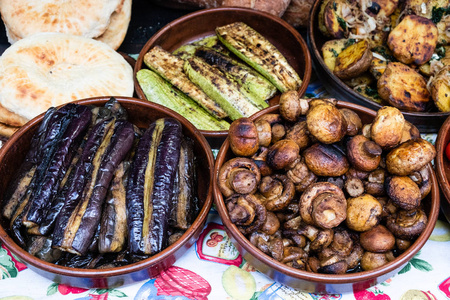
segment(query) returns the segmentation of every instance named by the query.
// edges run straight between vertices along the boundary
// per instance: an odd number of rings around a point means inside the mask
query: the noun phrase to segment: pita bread
[[[3,137],[8,138],[12,136],[20,127],[14,127],[6,125],[7,124],[0,123],[0,136]]]
[[[105,43],[84,37],[60,33],[39,33],[20,40],[9,47],[0,58],[0,104],[6,109],[26,119],[30,119],[45,111],[50,107],[85,98],[99,96],[132,96],[134,91],[133,74],[132,68],[122,56]]]
[[[20,116],[6,109],[1,105],[0,106],[0,123],[8,124],[8,125],[16,127],[19,126],[23,126],[27,121],[28,123],[28,119]]]
[[[56,32],[67,33],[92,38],[97,37],[104,33],[110,22],[111,15],[117,10],[122,0],[66,0],[62,1],[46,0],[0,0],[0,10],[1,16],[9,32],[9,36],[14,39],[27,37],[39,32]]]
[[[106,43],[116,50],[119,48],[125,38],[129,25],[131,17],[132,0],[123,0],[122,4],[120,5],[120,9],[112,14],[110,23],[105,32],[101,35],[95,39]]]

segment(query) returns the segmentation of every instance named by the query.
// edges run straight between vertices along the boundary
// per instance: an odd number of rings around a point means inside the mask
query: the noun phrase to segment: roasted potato
[[[438,36],[438,31],[436,25],[429,19],[414,15],[408,15],[391,31],[388,37],[387,42],[389,48],[397,59],[405,64],[409,64],[413,63],[417,65],[421,65],[429,61],[433,54],[437,44]]]
[[[324,8],[323,15],[323,19],[324,25],[328,33],[328,36],[339,39],[348,36],[348,27],[346,22],[342,16],[342,11],[343,7],[348,5],[345,0],[334,0],[332,1],[328,1]]]
[[[365,72],[369,69],[372,58],[372,53],[370,49],[367,41],[362,40],[345,48],[337,57],[334,72],[335,75],[342,79],[348,79],[356,77],[361,74]]]
[[[436,75],[433,79],[431,83],[431,95],[433,99],[435,104],[441,112],[450,112],[450,64],[441,69]]]
[[[402,110],[409,111],[425,111],[430,103],[431,98],[428,90],[426,81],[422,75],[406,65],[398,62],[390,62],[382,76],[378,80],[377,85],[378,93],[381,98],[388,102],[393,106]]]
[[[370,15],[372,16],[383,17],[388,17],[392,14],[393,14],[397,7],[398,7],[399,1],[400,0],[373,0],[371,1],[372,5],[371,6],[367,8],[366,12]]]
[[[373,82],[374,84],[374,79],[372,75],[368,72],[367,72],[358,76],[345,81],[345,83],[349,86],[353,88],[360,86],[364,86],[365,87],[371,85]]]
[[[373,57],[369,69],[371,74],[377,79],[378,79],[381,77],[385,70],[387,66],[388,62],[387,60],[378,58],[374,56]]]
[[[416,15],[430,19],[433,17],[433,7],[434,9],[441,8],[446,8],[449,4],[448,0],[426,0],[428,1],[420,0],[407,0],[406,3],[406,7],[410,10]]]
[[[450,30],[450,15],[446,15],[436,24],[438,31],[438,44],[443,45],[448,45],[450,42],[450,38],[449,34]]]
[[[347,39],[333,39],[335,40],[330,40],[324,43],[321,49],[324,62],[329,69],[329,70],[333,72],[335,67],[337,57],[345,48],[345,46],[348,41]]]

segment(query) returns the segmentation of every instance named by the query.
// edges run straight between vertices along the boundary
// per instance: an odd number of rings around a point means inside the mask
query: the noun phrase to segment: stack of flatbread
[[[132,0],[57,0],[0,0],[0,13],[6,28],[8,40],[11,44],[21,39],[40,32],[58,32],[78,35],[99,40],[108,44],[113,48],[117,50],[123,41],[127,32],[131,16],[131,12]]]
[[[0,58],[0,135],[8,137],[28,121],[53,106],[57,106],[75,100],[98,96],[133,96],[134,87],[132,69],[123,57],[116,51],[124,40],[130,21],[132,0],[33,0],[0,0],[0,12],[6,28],[7,35],[11,45]]]

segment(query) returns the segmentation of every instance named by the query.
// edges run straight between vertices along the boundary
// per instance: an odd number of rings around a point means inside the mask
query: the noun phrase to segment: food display
[[[47,262],[62,266],[91,269],[123,266],[155,255],[177,241],[192,224],[198,214],[197,175],[196,158],[194,154],[194,140],[182,135],[182,125],[178,120],[168,117],[158,118],[145,128],[139,128],[127,120],[127,111],[112,97],[103,107],[74,104],[67,104],[58,109],[52,108],[46,112],[30,143],[30,147],[23,162],[7,189],[2,207],[2,218],[15,242],[31,254]]]
[[[44,112],[51,107],[72,101],[85,98],[108,95],[121,96],[132,96],[134,91],[133,74],[132,68],[122,56],[104,43],[85,37],[61,33],[39,33],[32,36],[22,39],[7,48],[0,58],[0,122],[16,130],[34,117]]]
[[[231,155],[216,167],[216,185],[221,194],[230,220],[251,244],[270,257],[293,268],[317,273],[338,274],[374,270],[394,260],[408,249],[425,229],[428,220],[423,201],[431,191],[431,162],[436,155],[436,150],[431,143],[421,138],[418,129],[406,120],[398,109],[390,106],[382,107],[369,122],[351,109],[336,107],[336,99],[303,99],[295,92],[282,93],[278,111],[259,115],[253,119],[241,118],[231,124],[228,138]]]
[[[450,90],[450,73],[447,67],[449,60],[449,37],[448,24],[450,19],[449,12],[450,7],[448,1],[368,1],[325,0],[320,2],[317,16],[318,28],[325,41],[320,51],[326,67],[346,85],[364,97],[382,105],[391,105],[405,112],[450,112],[448,91]]]
[[[12,44],[19,40],[37,33],[44,32],[58,32],[82,36],[88,38],[92,38],[104,42],[109,45],[114,49],[118,49],[125,37],[131,17],[131,12],[132,0],[105,0],[92,2],[87,0],[85,1],[48,1],[44,3],[26,0],[20,0],[18,1],[2,1],[0,4],[0,13],[5,26],[8,41]]]
[[[136,78],[145,95],[148,100],[164,105],[180,113],[201,130],[215,131],[220,130],[227,130],[231,121],[243,117],[248,117],[262,109],[269,106],[268,102],[276,93],[299,89],[303,81],[280,51],[268,40],[261,34],[243,22],[237,22],[215,28],[215,35],[205,37],[191,43],[181,46],[171,53],[157,45],[144,54],[143,61],[149,69],[141,69],[136,72]],[[163,85],[166,92],[161,91]]]

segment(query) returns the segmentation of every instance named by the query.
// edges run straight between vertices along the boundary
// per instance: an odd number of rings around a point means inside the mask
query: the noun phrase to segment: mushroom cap
[[[395,238],[393,234],[384,226],[380,224],[373,227],[369,230],[361,233],[360,236],[360,243],[363,248],[368,251],[377,253],[381,253],[389,251],[394,249],[395,245]]]
[[[411,210],[415,209],[419,206],[421,202],[422,196],[420,189],[416,183],[408,176],[391,176],[386,179],[385,184],[387,195],[392,199],[393,203],[403,209],[407,210]]]
[[[379,222],[379,219],[383,211],[383,208],[381,204],[376,198],[369,194],[364,194],[358,197],[347,199],[347,214],[346,223],[349,229],[361,232],[369,230]]]
[[[259,147],[259,143],[258,132],[256,125],[250,119],[246,118],[239,118],[231,123],[228,133],[228,137],[230,145],[230,148],[235,155],[240,156],[250,156],[254,155],[257,151]]]
[[[340,110],[331,104],[325,103],[310,107],[310,108],[306,116],[306,120],[309,132],[318,140],[323,143],[328,144],[334,143],[339,141],[343,138],[347,131],[347,125],[346,120]]]

